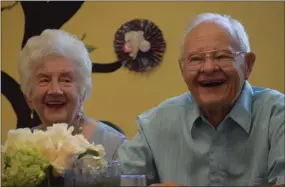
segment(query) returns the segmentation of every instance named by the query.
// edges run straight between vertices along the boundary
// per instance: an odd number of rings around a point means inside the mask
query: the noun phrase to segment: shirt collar
[[[198,106],[195,101],[190,92],[189,91],[188,99],[189,103],[188,107],[189,106],[187,114],[188,115],[187,118],[190,123],[189,126],[190,124],[190,129],[192,129],[193,125],[196,121],[198,119],[201,117],[200,111]]]
[[[250,132],[251,118],[251,108],[253,92],[251,85],[246,80],[245,83],[240,95],[235,105],[227,117],[231,118],[233,120],[239,125],[248,133]],[[197,119],[201,118],[201,116],[199,108],[191,94],[190,93],[188,97],[189,105],[188,116],[188,120],[190,123],[190,129],[192,129],[193,125]]]
[[[250,132],[251,122],[251,107],[252,103],[253,91],[251,85],[247,82],[249,81],[245,81],[245,83],[239,98],[237,102],[230,113],[229,112],[229,117],[235,121],[237,123],[248,133]]]

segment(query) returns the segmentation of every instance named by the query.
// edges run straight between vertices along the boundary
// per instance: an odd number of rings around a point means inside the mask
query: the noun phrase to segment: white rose
[[[72,133],[74,129],[72,126],[68,128],[68,124],[64,123],[57,123],[59,124],[54,124],[53,126],[46,128],[48,129],[44,132],[47,133],[51,140],[53,144],[57,147],[60,142],[61,141],[70,136],[72,136]]]
[[[52,165],[54,170],[56,170],[52,173],[56,176],[58,175],[63,176],[64,172],[64,170],[67,164],[66,163],[66,155],[60,155],[50,164]]]
[[[148,40],[144,40],[140,42],[140,44],[139,49],[143,52],[147,52],[150,48],[151,47],[150,42],[146,41]]]
[[[34,131],[34,135],[37,142],[36,147],[47,157],[50,162],[52,162],[56,159],[58,150],[57,151],[56,145],[54,145],[49,135],[49,134],[44,131]]]
[[[88,144],[88,141],[84,139],[82,139],[80,135],[76,136],[69,136],[64,139],[59,141],[56,154],[56,158],[52,161],[52,165],[56,170],[58,173],[62,175],[63,173],[64,168],[68,166],[69,162],[68,161],[69,157],[73,155],[78,155],[86,151],[86,148]]]
[[[1,146],[1,151],[4,152],[9,155],[13,154],[17,149],[22,148],[25,146],[35,146],[36,144],[35,140],[31,131],[29,128],[24,128],[20,129],[13,129],[9,130],[7,135],[7,139],[4,144],[4,146]]]
[[[93,144],[89,144],[91,143],[81,134],[76,135],[74,137],[76,138],[77,144],[81,146],[82,147],[86,148],[91,145]]]

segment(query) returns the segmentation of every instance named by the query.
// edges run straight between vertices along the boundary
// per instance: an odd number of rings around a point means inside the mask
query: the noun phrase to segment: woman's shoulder
[[[120,145],[127,142],[127,137],[115,129],[100,121],[96,121],[96,126],[94,134],[93,132],[92,141],[96,144],[101,144],[105,149],[107,160],[111,160],[113,159],[116,152]]]
[[[99,121],[97,121],[96,126],[97,130],[101,131],[102,133],[106,133],[111,135],[112,136],[117,136],[119,138],[123,138],[123,139],[127,137],[121,132],[117,129],[103,122]]]
[[[102,122],[98,121],[96,125],[95,140],[96,138],[97,142],[99,141],[107,146],[117,147],[125,141],[127,140],[127,138],[126,136],[115,129],[106,124]],[[99,137],[102,140],[98,140]]]

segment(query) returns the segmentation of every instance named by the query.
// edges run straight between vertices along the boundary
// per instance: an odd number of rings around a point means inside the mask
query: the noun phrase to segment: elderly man
[[[264,184],[284,184],[285,167],[284,148],[284,95],[277,91],[265,88],[252,87],[247,80],[251,74],[255,59],[255,54],[250,51],[249,40],[242,24],[238,21],[228,16],[210,13],[206,13],[197,16],[187,29],[182,45],[179,63],[183,77],[190,91],[179,96],[166,100],[156,107],[139,116],[137,119],[139,130],[134,139],[127,144],[121,146],[118,153],[122,166],[122,172],[126,174],[145,174],[153,186],[182,185],[192,186],[197,185],[207,186],[212,185],[233,185],[246,186]]]

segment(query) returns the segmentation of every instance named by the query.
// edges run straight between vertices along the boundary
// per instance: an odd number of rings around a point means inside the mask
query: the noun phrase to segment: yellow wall
[[[107,74],[93,74],[93,88],[91,97],[85,104],[85,113],[97,119],[109,120],[120,126],[131,139],[137,131],[135,120],[137,115],[156,105],[166,98],[180,94],[186,90],[179,71],[177,60],[179,53],[179,46],[182,34],[188,23],[195,15],[204,12],[216,12],[228,14],[242,21],[250,37],[252,49],[257,54],[257,61],[252,75],[250,79],[251,83],[255,85],[276,89],[284,93],[284,2],[86,2],[71,20],[61,28],[80,37],[85,31],[87,35],[85,42],[94,45],[99,48],[91,54],[91,60],[98,62],[113,62],[116,58],[112,45],[114,34],[121,24],[134,18],[145,18],[154,21],[163,32],[167,43],[167,50],[162,65],[155,71],[148,75],[134,74],[123,68],[113,73]],[[11,10],[2,12],[2,69],[18,81],[19,77],[16,69],[17,56],[19,52],[23,34],[24,26],[23,12],[19,4]],[[4,139],[8,129],[15,128],[16,117],[8,101],[2,95],[2,135]]]

